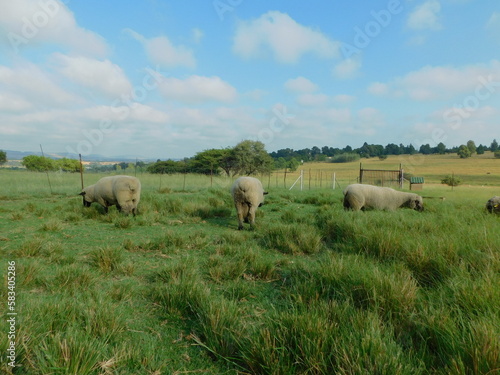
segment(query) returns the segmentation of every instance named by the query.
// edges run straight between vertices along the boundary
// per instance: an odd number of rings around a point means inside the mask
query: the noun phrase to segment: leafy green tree
[[[182,172],[183,166],[184,165],[180,163],[182,162],[172,161],[174,160],[160,161],[160,160],[148,166],[147,171],[154,174],[173,174]]]
[[[60,158],[62,159],[55,160],[55,168],[61,169],[61,170],[69,172],[79,172],[80,170],[80,163],[78,160],[74,159],[64,158]]]
[[[436,152],[441,155],[444,155],[446,152],[446,147],[443,142],[440,142],[436,147]]]
[[[287,161],[286,166],[289,170],[293,172],[294,171],[300,166],[300,162],[295,158],[291,158],[291,159]]]
[[[487,147],[481,144],[477,147],[476,152],[479,155],[483,155],[487,149]]]
[[[54,160],[46,157],[34,155],[30,155],[23,157],[21,164],[31,171],[36,171],[40,172],[47,171],[53,171],[58,169]]]
[[[231,157],[233,158],[234,164],[233,174],[239,174],[250,175],[258,173],[265,173],[272,170],[273,160],[270,155],[266,152],[264,144],[259,141],[244,140],[236,145],[233,149]]]
[[[224,162],[224,158],[229,155],[230,149],[210,149],[197,153],[189,162],[189,170],[194,173],[211,174],[219,174],[220,169],[224,170],[229,176],[230,172],[227,171],[228,166]]]
[[[470,149],[465,145],[461,145],[458,150],[457,152],[457,156],[458,154],[460,158],[468,158],[472,156]]]
[[[469,150],[472,156],[475,152],[476,153],[477,148],[474,141],[470,140],[469,140],[466,145]]]
[[[1,150],[0,151],[0,165],[5,164],[7,161],[7,155],[5,151]]]

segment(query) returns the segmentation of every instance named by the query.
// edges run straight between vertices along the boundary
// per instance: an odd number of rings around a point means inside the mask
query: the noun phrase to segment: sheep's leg
[[[235,205],[236,207],[238,219],[238,230],[242,230],[243,228],[244,213],[245,209],[245,205],[240,203],[236,203]]]
[[[248,216],[248,220],[250,224],[250,225],[252,229],[255,225],[255,216],[257,207],[250,205],[249,207]]]

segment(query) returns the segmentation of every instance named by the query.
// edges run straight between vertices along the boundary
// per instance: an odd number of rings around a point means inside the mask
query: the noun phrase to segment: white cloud
[[[335,66],[333,70],[333,74],[336,78],[341,79],[349,79],[353,78],[357,76],[362,65],[360,58],[349,58],[343,60]]]
[[[340,94],[333,97],[333,101],[336,103],[341,104],[347,105],[345,104],[350,104],[356,100],[357,99],[353,96],[345,94]]]
[[[184,80],[176,78],[164,78],[159,85],[159,90],[165,98],[178,101],[185,103],[193,104],[213,101],[218,102],[231,102],[235,100],[237,96],[237,92],[235,88],[218,77],[208,77],[193,75]]]
[[[64,55],[58,53],[54,55],[54,59],[59,66],[59,70],[65,77],[74,82],[97,93],[106,95],[110,97],[118,97],[124,94],[128,94],[132,91],[132,86],[125,75],[123,71],[120,67],[108,60],[99,60],[83,57],[72,57]]]
[[[23,101],[24,105],[27,103],[33,103],[32,106],[60,106],[79,101],[78,97],[70,93],[55,83],[55,79],[51,75],[44,71],[34,64],[28,63],[22,63],[15,68],[0,66],[0,93],[11,98],[17,98]]]
[[[305,53],[311,53],[321,58],[334,58],[339,56],[340,43],[332,40],[320,32],[311,28],[300,25],[287,14],[276,11],[270,11],[257,19],[250,21],[243,21],[239,23],[234,38],[233,51],[238,55],[246,59],[260,57],[270,51],[276,60],[282,63],[296,63]]]
[[[103,56],[107,54],[108,48],[103,38],[98,34],[78,26],[72,12],[61,1],[55,0],[40,1],[36,0],[18,0],[14,1],[2,1],[0,16],[0,39],[5,44],[9,45],[11,50],[16,53],[30,47],[45,43],[58,43],[77,53],[95,56]]]
[[[377,82],[370,85],[368,90],[371,94],[379,96],[386,95],[394,97],[408,97],[413,100],[424,101],[459,99],[469,95],[474,95],[478,89],[485,95],[487,94],[486,90],[500,91],[498,87],[500,80],[500,61],[494,60],[487,64],[479,64],[460,67],[440,66],[427,66],[386,83]],[[485,88],[481,89],[485,82],[491,81],[490,88]]]
[[[387,84],[382,83],[378,82],[374,82],[369,86],[367,91],[371,94],[377,96],[383,96],[388,94],[389,92],[389,85]]]
[[[441,9],[440,1],[435,0],[429,0],[416,7],[413,11],[409,16],[407,24],[408,27],[415,30],[438,30],[442,28],[439,19],[439,13]]]
[[[318,87],[317,85],[308,79],[300,76],[299,77],[292,79],[287,80],[284,85],[285,89],[292,92],[305,93],[309,93],[317,91]]]
[[[136,32],[130,29],[125,29],[124,32],[128,34],[141,43],[143,46],[149,59],[156,64],[167,67],[185,67],[194,68],[196,65],[196,60],[192,50],[182,45],[175,46],[166,36],[161,36],[148,39]],[[201,38],[200,32],[192,34],[196,37]]]
[[[328,102],[329,98],[327,95],[323,94],[318,94],[307,93],[300,95],[297,99],[297,103],[303,106],[319,106],[324,105]]]

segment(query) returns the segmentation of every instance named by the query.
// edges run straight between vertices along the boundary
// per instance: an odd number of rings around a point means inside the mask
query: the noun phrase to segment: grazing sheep
[[[423,199],[419,195],[412,193],[401,192],[390,188],[361,184],[353,184],[346,187],[344,191],[344,209],[351,209],[355,211],[362,210],[366,208],[370,208],[382,210],[394,210],[401,207],[408,207],[419,211],[423,211]]]
[[[264,195],[269,194],[264,191],[262,184],[258,179],[251,177],[241,177],[236,180],[232,186],[231,191],[238,217],[238,228],[239,230],[243,229],[243,221],[248,222],[253,229],[255,223],[255,215],[257,208],[263,204],[264,200]]]
[[[116,176],[110,176],[102,178],[95,184],[84,188],[80,194],[83,196],[83,205],[86,207],[90,207],[91,203],[96,202],[102,205],[107,213],[109,205],[110,206],[116,205],[118,210],[127,214],[131,213],[135,216],[137,212],[137,207],[140,200],[141,184],[137,178],[129,176],[120,175]]]
[[[490,198],[487,203],[486,205],[486,209],[491,213],[495,213],[500,214],[500,196],[493,196],[495,197]]]

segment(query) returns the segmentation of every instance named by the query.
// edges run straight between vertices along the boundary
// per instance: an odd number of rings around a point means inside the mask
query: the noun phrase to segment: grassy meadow
[[[138,174],[143,186],[139,216],[124,216],[111,207],[107,216],[98,204],[83,208],[79,175],[50,173],[51,190],[45,173],[0,170],[0,307],[3,316],[0,322],[0,372],[8,374],[131,374],[346,374],[500,374],[500,216],[488,215],[483,206],[492,195],[500,195],[499,160],[480,159],[480,168],[471,169],[456,158],[453,164],[445,158],[424,161],[412,175],[427,177],[424,192],[425,211],[421,213],[404,209],[394,212],[344,212],[341,189],[332,190],[326,176],[335,170],[340,187],[354,181],[360,164],[338,165],[319,163],[304,166],[304,170],[326,170],[324,179],[311,171],[311,188],[287,190],[299,174],[288,175],[283,188],[283,173],[261,178],[269,192],[264,205],[257,212],[257,229],[238,231],[236,214],[228,191],[233,179],[222,177]],[[16,369],[7,365],[7,272],[9,260],[16,262]],[[435,183],[453,170],[467,184],[453,189]],[[366,164],[389,166],[400,163],[395,156],[384,161],[367,159]],[[85,174],[86,186],[104,175]]]

